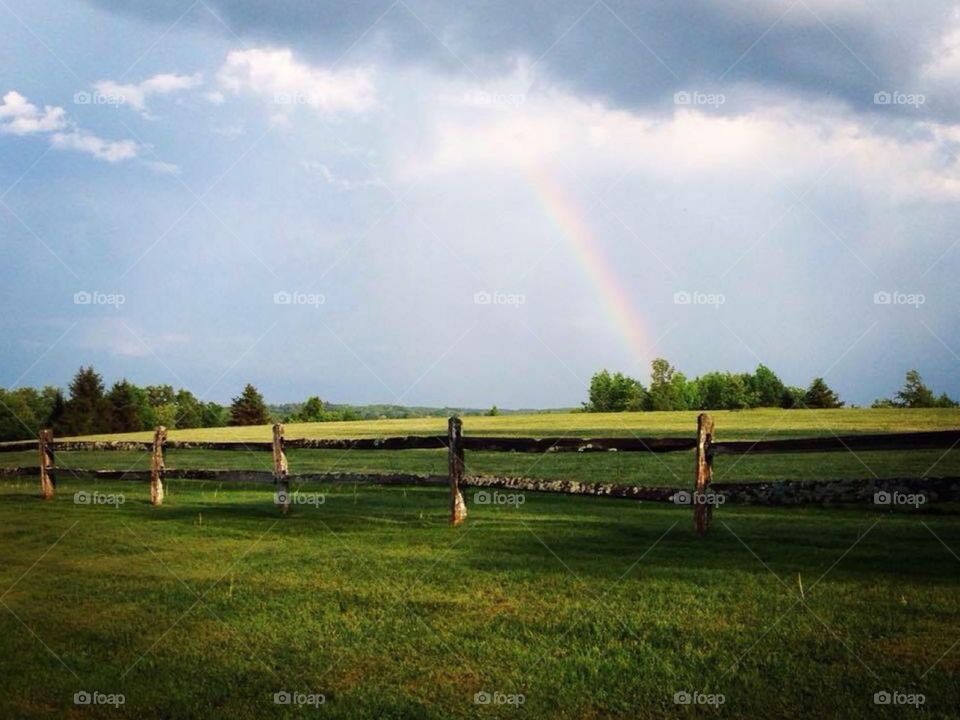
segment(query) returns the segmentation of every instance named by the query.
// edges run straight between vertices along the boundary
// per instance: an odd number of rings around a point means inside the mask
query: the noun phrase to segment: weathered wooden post
[[[53,499],[55,491],[55,471],[54,438],[53,429],[42,429],[38,436],[40,483],[41,498],[45,500]]]
[[[163,426],[157,426],[155,430],[151,460],[151,487],[150,496],[152,505],[157,506],[162,505],[164,498],[164,486],[163,481],[165,472],[164,455],[164,446],[167,439],[167,429]]]
[[[467,513],[465,503],[460,488],[464,473],[464,450],[461,419],[457,417],[450,417],[448,423],[448,458],[450,493],[451,524],[457,526],[465,520]]]
[[[696,532],[700,536],[705,535],[712,518],[712,504],[707,504],[706,490],[712,479],[712,452],[710,446],[713,437],[714,423],[712,416],[702,412],[698,417],[696,456],[696,475],[695,488],[693,496],[694,506],[694,520]]]
[[[273,441],[272,445],[273,461],[273,469],[276,492],[275,497],[276,502],[281,505],[282,514],[287,514],[289,507],[289,494],[288,463],[283,448],[283,425],[278,423],[273,425]]]

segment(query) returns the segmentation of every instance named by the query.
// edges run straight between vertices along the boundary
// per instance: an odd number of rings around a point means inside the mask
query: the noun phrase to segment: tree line
[[[107,390],[100,375],[92,366],[80,368],[71,380],[66,394],[58,387],[0,389],[0,441],[35,438],[41,428],[52,428],[56,436],[71,436],[142,431],[161,425],[171,429],[269,424],[273,422],[315,422],[360,419],[360,414],[349,407],[331,408],[314,395],[303,403],[271,411],[257,388],[250,384],[228,406],[199,400],[187,389],[175,389],[170,385],[149,385],[141,387],[121,378]]]
[[[611,373],[605,369],[594,374],[590,383],[587,402],[583,403],[584,412],[597,412],[744,409],[761,407],[838,409],[845,404],[821,377],[814,378],[808,387],[803,388],[787,385],[769,368],[760,363],[753,373],[709,372],[690,380],[663,358],[652,360],[650,384],[646,387],[638,380],[619,372]],[[937,396],[923,383],[918,370],[909,370],[904,387],[893,399],[882,399],[874,402],[872,407],[956,407],[957,403],[945,394]]]

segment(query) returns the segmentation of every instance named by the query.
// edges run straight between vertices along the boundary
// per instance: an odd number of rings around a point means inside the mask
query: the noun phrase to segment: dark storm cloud
[[[350,0],[346,2],[318,2],[302,0],[206,0],[222,24],[202,5],[194,5],[180,23],[200,23],[229,36],[234,32],[247,41],[289,45],[317,61],[365,58],[372,52],[393,61],[426,63],[448,72],[484,74],[509,65],[516,57],[543,58],[539,68],[578,92],[631,108],[665,103],[674,90],[695,86],[707,89],[744,82],[801,96],[835,97],[861,109],[904,113],[905,107],[875,107],[873,97],[878,90],[921,91],[920,69],[937,52],[938,40],[950,25],[956,4],[947,1],[850,3],[839,0],[831,6],[809,0],[762,3],[757,0],[696,0],[681,3],[658,0],[496,0],[470,3],[434,0]],[[162,24],[170,24],[191,7],[192,0],[166,3],[92,0],[101,6]],[[953,100],[929,97],[926,111],[945,115]]]

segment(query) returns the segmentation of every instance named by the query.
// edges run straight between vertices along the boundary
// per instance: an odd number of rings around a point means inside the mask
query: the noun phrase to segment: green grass
[[[715,463],[716,482],[728,482],[918,476],[960,476],[960,449],[949,451],[873,452],[763,455],[742,457],[720,456]],[[692,454],[685,452],[653,455],[642,453],[535,454],[467,452],[467,473],[525,476],[538,478],[688,487],[692,471]],[[849,409],[826,411],[758,410],[714,413],[717,439],[747,439],[947,429],[960,427],[960,410]],[[696,412],[603,414],[565,413],[465,418],[464,425],[467,434],[514,436],[631,436],[693,435],[696,425]],[[290,472],[446,473],[446,455],[438,451],[289,451]],[[446,421],[442,418],[301,424],[286,425],[287,438],[349,438],[393,436],[418,433],[445,433]],[[272,459],[266,451],[167,451],[167,467],[189,469],[208,468],[270,471]],[[59,452],[58,463],[68,469],[149,469],[149,455],[138,452]],[[180,430],[170,431],[170,440],[266,441],[272,436],[269,426]],[[0,453],[0,467],[36,466],[36,452]],[[89,436],[98,439],[151,439],[151,433]]]
[[[901,452],[845,452],[743,456],[719,456],[715,462],[715,482],[742,482],[885,477],[960,476],[960,449],[950,451],[928,450]],[[694,461],[692,451],[652,455],[645,453],[561,453],[539,454],[468,452],[466,458],[468,474],[500,475],[596,482],[685,487],[691,486]],[[359,451],[291,450],[288,454],[290,471],[295,474],[329,472],[446,474],[447,469],[446,451]],[[271,454],[263,451],[174,450],[166,452],[166,467],[173,469],[228,469],[272,471]],[[77,451],[57,453],[62,476],[69,476],[69,470],[95,469],[150,470],[149,453],[118,451]],[[0,467],[35,466],[37,461],[35,452],[0,454]]]
[[[173,482],[165,506],[150,508],[145,484],[64,481],[52,503],[37,501],[33,481],[6,481],[0,488],[0,532],[5,550],[0,579],[0,717],[294,717],[309,713],[331,717],[692,717],[712,710],[674,706],[673,693],[683,690],[722,693],[726,700],[718,715],[733,717],[896,717],[905,711],[873,706],[873,694],[882,689],[924,693],[926,717],[951,717],[960,701],[960,650],[952,648],[960,622],[960,562],[945,546],[960,548],[960,527],[952,516],[855,510],[720,508],[708,538],[693,537],[689,510],[629,502],[529,494],[520,508],[473,506],[465,527],[447,526],[443,490],[318,485],[300,489],[326,493],[322,506],[298,506],[290,517],[278,519],[268,488],[232,487],[209,483]],[[320,711],[273,706],[272,694],[282,689],[325,694],[326,703]],[[76,709],[71,703],[75,691],[125,694],[124,707]],[[71,493],[81,489],[126,494],[120,508],[74,505]],[[522,710],[474,705],[474,694],[481,691],[524,694]]]
[[[874,692],[924,693],[923,716],[949,718],[960,703],[960,530],[954,505],[927,506],[920,512],[881,512],[872,508],[810,509],[719,508],[707,538],[694,537],[689,509],[628,501],[528,493],[519,507],[469,505],[470,517],[462,528],[449,528],[443,489],[316,484],[299,489],[324,494],[323,504],[295,506],[290,517],[279,518],[268,487],[171,480],[164,507],[151,508],[145,483],[96,481],[61,470],[56,500],[40,502],[34,477],[0,481],[0,717],[265,717],[400,718],[534,717],[538,718],[785,717],[899,717],[917,710],[873,705]],[[717,457],[715,481],[960,475],[960,450]],[[468,472],[691,487],[693,455],[467,453]],[[715,413],[719,439],[944,429],[960,426],[958,411],[819,411]],[[693,412],[612,415],[559,414],[465,419],[467,433],[513,435],[690,435],[696,423]],[[290,451],[291,472],[446,472],[444,451],[350,452]],[[443,419],[287,426],[287,437],[361,437],[444,432]],[[269,469],[269,452],[168,451],[169,468]],[[147,454],[123,452],[59,452],[61,468],[147,469]],[[173,431],[173,439],[267,440],[267,427]],[[71,699],[80,690],[124,694],[123,707],[76,707]],[[273,705],[274,692],[323,693],[327,702],[319,709]],[[721,709],[674,705],[674,692],[723,693]],[[482,691],[524,695],[523,708],[475,705],[474,694]],[[73,503],[78,490],[125,495],[118,508]],[[0,454],[2,466],[36,465],[33,452]]]
[[[745,411],[713,411],[717,439],[749,439],[860,433],[921,431],[960,428],[960,409],[871,409],[803,410],[756,409]],[[697,412],[595,413],[552,413],[487,417],[468,417],[464,419],[464,433],[477,435],[526,436],[688,436],[695,435]],[[352,438],[446,433],[446,418],[420,418],[414,419],[319,423],[291,423],[284,427],[287,438]],[[270,441],[271,427],[266,426],[170,430],[169,440],[248,441]],[[87,436],[90,439],[151,439],[151,431],[116,435]]]

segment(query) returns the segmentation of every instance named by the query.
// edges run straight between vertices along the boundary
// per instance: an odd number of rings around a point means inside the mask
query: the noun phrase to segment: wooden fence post
[[[710,447],[713,438],[714,426],[713,418],[704,412],[698,415],[696,455],[696,475],[695,488],[693,496],[694,508],[694,522],[696,531],[699,536],[705,535],[712,518],[712,505],[707,503],[705,492],[712,479],[712,451]]]
[[[450,508],[451,512],[450,521],[452,525],[456,526],[462,523],[468,514],[460,488],[464,473],[464,449],[461,418],[451,417],[448,422],[448,458],[450,493]]]
[[[55,476],[54,435],[52,429],[42,429],[38,437],[40,484],[41,498],[45,500],[53,499],[56,485]]]
[[[163,426],[157,426],[155,430],[151,460],[151,489],[150,496],[152,505],[157,506],[162,505],[164,498],[164,486],[163,481],[165,472],[164,453],[164,445],[167,439],[167,429]]]
[[[287,514],[289,507],[289,493],[288,464],[283,448],[283,425],[278,423],[273,425],[273,440],[272,445],[274,478],[276,489],[275,499],[277,503],[281,505],[282,514]]]

